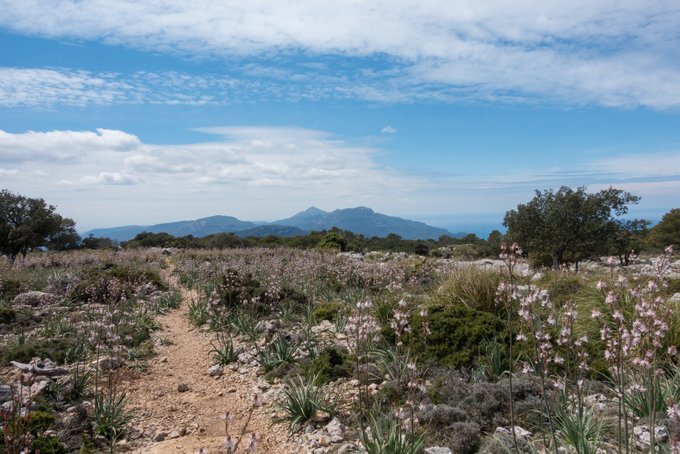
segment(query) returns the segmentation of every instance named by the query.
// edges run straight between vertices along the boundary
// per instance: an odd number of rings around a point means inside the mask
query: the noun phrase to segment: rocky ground
[[[211,334],[205,330],[193,328],[187,320],[186,313],[188,303],[197,297],[195,292],[182,288],[183,300],[181,307],[158,318],[161,328],[155,335],[158,355],[151,362],[147,373],[125,383],[129,405],[134,417],[127,439],[118,443],[118,450],[139,453],[195,453],[203,449],[210,453],[226,452],[225,415],[230,415],[229,433],[237,447],[236,452],[246,452],[252,438],[256,439],[255,452],[278,454],[304,453],[347,452],[355,446],[344,442],[345,427],[338,419],[322,414],[299,433],[291,434],[287,425],[272,422],[277,413],[277,403],[283,385],[279,383],[270,384],[259,375],[257,365],[248,354],[242,356],[240,361],[226,367],[216,366],[212,356]],[[168,274],[168,279],[177,286],[175,278]]]

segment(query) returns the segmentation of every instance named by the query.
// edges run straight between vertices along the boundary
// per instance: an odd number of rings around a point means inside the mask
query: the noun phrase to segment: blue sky
[[[327,210],[364,205],[387,214],[413,218],[457,230],[500,222],[505,211],[533,197],[533,190],[585,185],[593,191],[613,185],[643,197],[631,214],[656,220],[676,205],[680,194],[680,5],[675,1],[496,1],[259,1],[208,1],[0,0],[0,187],[43,198],[77,221],[80,229],[128,224],[149,224],[226,213],[246,220],[275,220],[314,205]]]

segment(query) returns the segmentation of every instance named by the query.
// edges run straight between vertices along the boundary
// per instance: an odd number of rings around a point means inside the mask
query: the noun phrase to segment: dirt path
[[[196,299],[196,293],[179,287],[170,269],[166,276],[173,285],[181,289],[183,298],[181,307],[158,318],[162,330],[156,333],[156,338],[169,340],[172,344],[157,346],[157,357],[151,361],[148,372],[127,384],[129,408],[135,412],[132,431],[142,435],[136,445],[142,440],[142,448],[134,448],[136,453],[192,453],[203,447],[211,454],[226,452],[224,445],[225,436],[224,423],[219,416],[229,411],[233,416],[231,435],[237,440],[250,412],[253,412],[237,452],[244,452],[251,432],[255,432],[259,438],[255,452],[279,454],[300,453],[303,449],[289,441],[287,427],[271,424],[274,404],[265,400],[262,406],[253,410],[253,395],[257,390],[258,379],[255,370],[235,370],[226,366],[223,377],[215,378],[208,376],[208,369],[213,364],[210,353],[210,335],[193,328],[185,317],[190,300]],[[183,384],[189,387],[186,392],[178,392],[178,386]]]

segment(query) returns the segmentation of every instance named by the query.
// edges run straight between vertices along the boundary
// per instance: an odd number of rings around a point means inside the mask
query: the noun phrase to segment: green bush
[[[328,347],[321,352],[313,359],[310,370],[310,374],[316,376],[320,383],[325,383],[335,380],[339,378],[348,377],[352,375],[352,368],[348,354],[335,347]]]
[[[56,418],[53,414],[43,411],[33,411],[29,413],[29,431],[35,436],[49,429],[55,424]]]
[[[450,306],[441,304],[430,307],[427,319],[431,333],[424,343],[423,322],[421,316],[416,316],[412,337],[414,347],[427,358],[436,359],[442,364],[457,367],[466,367],[471,366],[478,352],[479,345],[488,339],[498,339],[505,330],[504,322],[495,314],[481,311],[465,306]]]
[[[338,315],[344,313],[347,307],[342,303],[338,301],[326,301],[318,304],[313,310],[313,316],[315,320],[319,321],[326,320],[331,321],[335,321]]]
[[[21,336],[14,341],[9,343],[0,352],[0,359],[2,363],[9,363],[9,361],[28,362],[34,357],[48,358],[58,363],[64,364],[69,351],[75,346],[77,342],[75,338],[63,338],[41,339],[30,337]]]
[[[16,311],[10,307],[0,307],[0,324],[10,324],[14,322],[16,318]]]
[[[68,451],[63,443],[60,442],[57,438],[53,437],[38,437],[32,442],[31,449],[35,452],[40,452],[40,454],[66,454]]]
[[[458,306],[463,305],[473,309],[490,312],[495,312],[496,308],[496,293],[500,279],[500,274],[492,270],[480,269],[476,267],[466,267],[454,270],[439,289],[434,293],[433,300],[437,303],[443,305],[453,305]]]
[[[15,279],[10,278],[8,279],[4,278],[0,280],[0,301],[10,302],[19,294],[23,291],[22,286],[22,281]]]
[[[574,300],[584,287],[583,280],[576,275],[560,273],[552,271],[546,271],[546,275],[541,280],[539,284],[540,288],[545,288],[548,292],[552,301],[556,303],[560,306],[570,300]]]

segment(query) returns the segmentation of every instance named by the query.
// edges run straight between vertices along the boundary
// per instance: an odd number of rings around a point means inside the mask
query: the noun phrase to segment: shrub
[[[16,318],[16,311],[10,307],[0,307],[0,324],[10,324],[14,322]]]
[[[433,296],[433,300],[439,305],[458,306],[462,305],[474,309],[489,312],[496,312],[496,293],[500,279],[500,274],[492,270],[486,270],[470,266],[455,269]]]
[[[15,297],[23,291],[23,286],[21,280],[10,278],[5,278],[0,280],[0,300],[8,303],[12,301]]]
[[[464,367],[471,366],[475,357],[478,353],[478,346],[487,339],[493,339],[498,338],[505,328],[504,323],[499,317],[494,314],[477,310],[466,306],[451,306],[438,304],[429,308],[428,322],[431,334],[427,339],[427,343],[413,342],[415,347],[428,358],[436,359],[442,364],[457,367]],[[413,339],[424,339],[423,326],[423,320],[416,316],[416,321],[413,325]]]
[[[29,413],[29,431],[35,436],[49,429],[55,424],[56,418],[53,414],[43,411],[33,411]]]
[[[319,303],[314,309],[312,313],[315,320],[319,321],[326,320],[333,322],[337,319],[338,315],[342,314],[346,311],[346,307],[343,303],[336,301],[327,301]]]
[[[447,430],[447,435],[449,439],[448,445],[455,453],[466,454],[476,452],[478,452],[477,448],[479,444],[481,431],[479,425],[473,422],[465,421],[461,421],[452,423]]]
[[[33,357],[48,358],[58,363],[64,363],[68,355],[68,351],[76,345],[77,340],[73,338],[64,338],[40,339],[33,337],[20,336],[15,340],[7,344],[0,352],[0,359],[3,363],[7,363],[12,360],[22,362],[29,362]]]
[[[328,347],[318,354],[312,361],[310,372],[320,383],[324,383],[338,379],[351,376],[352,372],[352,368],[350,362],[349,355],[336,347]]]
[[[85,302],[93,298],[101,302],[107,301],[107,293],[109,281],[117,281],[123,285],[123,293],[128,299],[132,297],[134,292],[138,287],[149,283],[154,289],[161,290],[167,290],[168,288],[161,278],[159,272],[145,267],[128,265],[120,265],[104,264],[103,267],[91,270],[85,278],[75,286],[70,296],[73,301],[80,301]]]
[[[574,300],[584,286],[584,284],[578,275],[566,274],[554,271],[545,271],[545,275],[541,280],[539,285],[547,290],[550,296],[551,300],[559,306],[563,305],[567,301]]]
[[[53,437],[38,437],[32,442],[31,448],[34,452],[42,454],[66,454],[68,451],[65,445],[58,440],[57,438]]]
[[[430,379],[433,384],[428,392],[432,400],[450,407],[449,413],[454,414],[455,408],[460,413],[466,415],[464,421],[473,422],[478,425],[481,431],[492,432],[499,426],[509,425],[508,379],[504,378],[495,383],[479,381],[479,377],[473,377],[461,371],[452,370],[452,368],[436,368],[431,371]],[[513,379],[513,396],[517,420],[516,423],[527,423],[531,425],[540,421],[542,405],[541,397],[542,391],[539,379],[520,376]],[[426,418],[430,416],[425,412]]]

